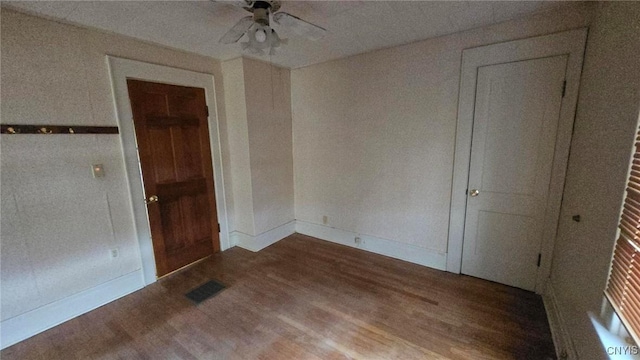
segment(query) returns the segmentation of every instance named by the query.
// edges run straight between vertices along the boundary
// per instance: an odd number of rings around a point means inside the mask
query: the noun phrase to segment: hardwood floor
[[[540,296],[525,291],[470,277],[443,272],[296,234],[255,254],[237,247],[216,255],[141,290],[6,349],[0,353],[2,359],[303,359],[555,359],[553,343]],[[183,295],[191,289],[210,279],[221,281],[229,287],[214,297],[196,306]]]

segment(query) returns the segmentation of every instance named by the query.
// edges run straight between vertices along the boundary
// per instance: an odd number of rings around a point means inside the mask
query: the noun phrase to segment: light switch
[[[94,178],[104,177],[104,169],[103,164],[93,164],[92,167],[92,173]]]

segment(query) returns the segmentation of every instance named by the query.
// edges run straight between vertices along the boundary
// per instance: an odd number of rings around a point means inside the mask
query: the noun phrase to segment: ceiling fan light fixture
[[[255,34],[256,41],[260,43],[264,43],[266,41],[267,37],[267,35],[263,29],[258,29]]]
[[[274,55],[275,51],[274,49],[281,46],[281,44],[286,44],[286,39],[280,39],[280,38],[275,30],[269,26],[255,24],[247,33],[248,41],[241,43],[242,49],[247,51],[252,54],[263,55],[268,50],[269,55]]]
[[[235,4],[252,13],[254,15],[243,18],[230,29],[218,42],[225,44],[237,42],[246,34],[248,41],[241,43],[241,48],[255,54],[262,54],[265,50],[269,49],[269,53],[273,55],[275,53],[274,49],[282,45],[287,44],[287,39],[281,39],[276,32],[271,26],[271,20],[280,26],[288,27],[297,34],[312,40],[318,40],[323,37],[326,32],[324,28],[308,22],[286,12],[278,12],[282,3],[278,0],[235,0]]]
[[[272,30],[269,26],[256,24],[247,32],[247,35],[249,40],[250,48],[261,49],[266,49],[271,46],[272,38]]]
[[[278,47],[280,46],[282,42],[280,38],[274,29],[272,29],[272,48]]]

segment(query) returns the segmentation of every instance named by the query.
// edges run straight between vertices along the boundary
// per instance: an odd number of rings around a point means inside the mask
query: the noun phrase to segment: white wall
[[[290,77],[290,71],[264,62],[244,58],[244,70],[251,168],[255,229],[255,234],[259,234],[294,220],[294,203],[292,129]]]
[[[126,191],[127,185],[122,163],[120,143],[117,135],[40,136],[36,135],[10,136],[2,135],[2,173],[2,241],[1,277],[2,283],[2,320],[9,318],[136,270],[141,266]],[[97,179],[92,178],[90,166],[93,162],[104,164],[107,176]],[[109,249],[120,248],[120,257],[110,260]]]
[[[1,285],[2,294],[1,317],[3,321],[133,272],[141,267],[121,146],[118,135],[3,135],[0,160],[2,188]],[[211,58],[176,51],[118,36],[62,24],[22,14],[3,8],[1,13],[2,39],[1,48],[2,124],[44,124],[117,126],[106,58],[106,54],[213,74],[216,78],[217,107],[224,150],[227,146],[224,97],[220,63]],[[92,177],[90,167],[93,163],[104,163],[106,176],[97,180]],[[108,249],[119,248],[120,257],[111,260]],[[228,152],[224,152],[225,162],[229,163]]]
[[[329,226],[410,244],[438,253],[447,253],[446,245],[461,53],[466,48],[582,27],[589,24],[592,4],[578,4],[559,11],[291,71],[291,92],[288,71],[245,58],[224,64],[225,85],[223,89],[221,64],[210,58],[171,50],[122,37],[52,22],[2,9],[2,123],[116,125],[105,54],[215,74],[221,135],[227,134],[226,111],[229,107],[229,138],[222,136],[223,165],[233,173],[225,179],[231,228],[254,236],[293,220],[293,189],[295,184],[295,218],[321,225],[326,214]],[[119,139],[113,135],[1,136],[2,195],[1,314],[2,321],[139,269],[140,265]],[[599,312],[640,104],[639,44],[640,29],[636,26],[640,13],[637,3],[601,4],[589,40],[552,276],[552,281],[565,319],[582,358],[601,358],[602,352],[586,315],[587,311]],[[105,163],[107,177],[93,180],[89,166],[93,163]],[[121,257],[111,260],[107,250],[118,247]],[[570,222],[572,214],[582,215],[582,223]]]
[[[588,39],[576,119],[551,277],[553,288],[559,303],[561,312],[576,348],[580,359],[602,359],[606,356],[587,313],[599,314],[603,298],[602,293],[606,284],[624,191],[631,152],[635,137],[640,109],[640,3],[629,2],[613,3],[600,3]],[[581,215],[581,223],[573,222],[571,216],[577,214]]]
[[[257,236],[294,220],[292,140],[292,127],[290,93],[290,71],[264,62],[243,58],[223,62],[227,108],[228,110],[229,137],[235,213],[235,226],[233,230],[249,236]]]
[[[323,224],[323,216],[329,217],[327,226],[395,241],[397,245],[419,247],[441,255],[447,252],[447,242],[461,57],[463,49],[487,44],[545,34],[587,26],[591,12],[591,4],[577,4],[569,8],[524,19],[355,56],[292,71],[292,105],[294,141],[295,208],[297,220],[317,224]]]
[[[224,78],[225,96],[228,124],[229,157],[231,166],[229,172],[232,179],[232,197],[227,201],[232,203],[234,221],[229,223],[229,228],[233,231],[237,231],[247,234],[255,234],[253,210],[253,196],[251,180],[251,169],[249,149],[249,142],[243,63],[242,57],[221,63]]]

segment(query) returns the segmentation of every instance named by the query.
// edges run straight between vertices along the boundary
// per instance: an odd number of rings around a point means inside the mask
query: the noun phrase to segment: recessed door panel
[[[219,251],[219,239],[214,191],[213,173],[209,141],[208,120],[204,89],[153,83],[135,80],[127,80],[131,101],[152,238],[158,277]]]
[[[558,56],[479,67],[478,71],[469,179],[463,251],[462,273],[471,275],[533,291],[535,286],[545,211],[548,196],[561,103],[567,56]]]

